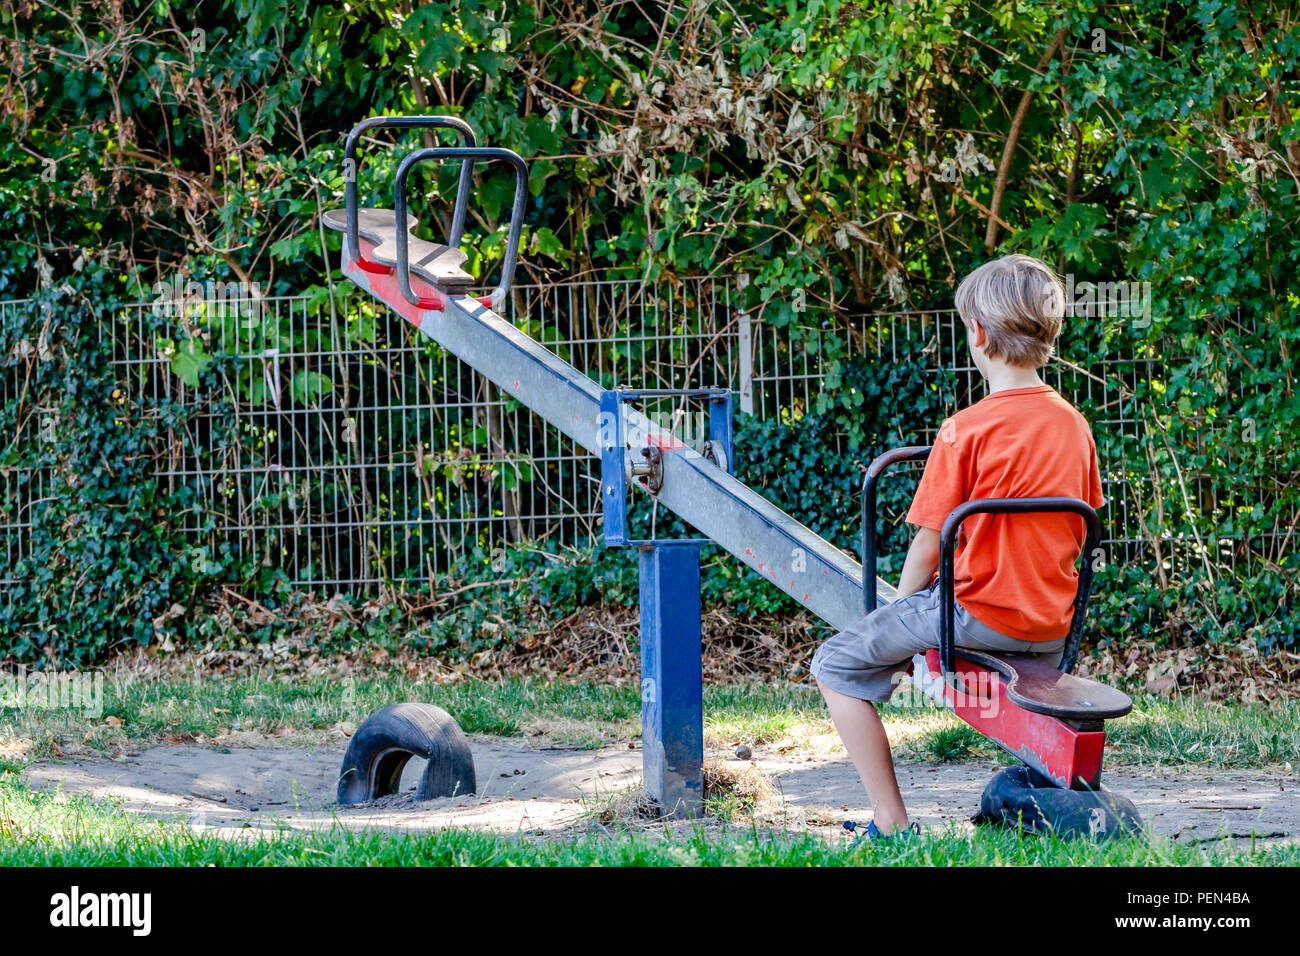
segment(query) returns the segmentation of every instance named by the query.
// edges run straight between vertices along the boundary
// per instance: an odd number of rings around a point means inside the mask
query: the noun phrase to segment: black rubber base
[[[1066,839],[1087,838],[1103,840],[1123,834],[1140,832],[1141,818],[1130,800],[1105,790],[1074,790],[1058,787],[1029,767],[1022,765],[1000,770],[985,788],[981,801],[981,810],[971,821],[977,824],[1017,827],[1027,832],[1043,834],[1050,833]]]
[[[412,756],[427,758],[427,764],[415,795],[421,800],[475,793],[476,787],[474,762],[467,739],[454,719],[438,706],[421,703],[399,703],[384,708],[369,717],[356,731],[345,754],[338,782],[337,801],[340,805],[357,804],[398,792],[403,768]]]

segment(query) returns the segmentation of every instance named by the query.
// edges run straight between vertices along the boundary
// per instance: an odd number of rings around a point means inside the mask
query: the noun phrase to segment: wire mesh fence
[[[122,406],[188,406],[183,427],[166,431],[165,452],[156,462],[156,479],[168,494],[186,489],[191,511],[171,518],[191,535],[193,561],[231,560],[279,574],[295,585],[376,596],[397,583],[429,582],[468,552],[510,544],[573,546],[599,533],[598,460],[492,387],[486,380],[372,300],[350,294],[340,299],[294,297],[205,299],[176,316],[160,316],[158,302],[136,304],[102,316],[100,334],[111,341]],[[725,385],[735,391],[741,413],[767,419],[796,417],[810,408],[827,379],[825,335],[841,336],[844,351],[894,360],[924,355],[928,371],[952,384],[953,410],[980,398],[984,390],[953,311],[865,314],[838,328],[771,328],[740,311],[734,283],[699,277],[651,286],[630,279],[516,286],[502,314],[604,387],[682,388]],[[1223,489],[1209,476],[1187,475],[1197,497],[1202,533],[1161,543],[1161,530],[1144,526],[1157,488],[1137,457],[1153,442],[1149,385],[1166,374],[1170,357],[1151,353],[1080,364],[1066,339],[1045,373],[1047,381],[1087,412],[1095,432],[1123,437],[1101,444],[1108,549],[1118,560],[1161,560],[1176,574],[1178,562],[1275,562],[1291,541],[1283,532],[1251,542],[1223,542],[1214,532],[1224,512],[1251,495],[1267,500],[1269,475],[1255,489]],[[5,564],[0,581],[11,581],[49,477],[36,469],[0,469]],[[8,362],[0,389],[5,404],[23,401],[20,362]],[[186,364],[217,363],[219,387],[199,389]],[[657,410],[680,426],[685,408],[679,404]],[[193,354],[194,330],[200,328],[201,354]],[[932,440],[938,421],[921,439]]]
[[[1250,480],[1199,471],[1178,471],[1177,457],[1205,460],[1208,448],[1222,438],[1224,428],[1247,428],[1253,433],[1259,423],[1231,419],[1215,423],[1167,407],[1160,398],[1172,374],[1185,360],[1170,348],[1148,346],[1142,353],[1099,358],[1077,356],[1067,328],[1041,377],[1085,413],[1096,437],[1106,505],[1101,514],[1107,560],[1145,565],[1154,573],[1175,581],[1194,566],[1236,574],[1276,573],[1294,548],[1300,511],[1275,506],[1293,477],[1260,470]],[[952,383],[946,393],[949,414],[978,400],[987,393],[966,343],[965,331],[955,309],[865,314],[854,319],[846,329],[803,328],[801,349],[776,329],[754,330],[752,408],[760,418],[781,415],[784,409],[809,409],[823,387],[827,350],[819,339],[829,335],[843,337],[849,354],[869,353],[891,361],[926,356],[926,374]],[[1273,529],[1247,538],[1233,533],[1235,515],[1251,510],[1276,513]],[[1163,491],[1152,456],[1168,451],[1179,488],[1175,497]],[[917,436],[922,444],[932,443],[941,422],[936,421]],[[1218,386],[1225,395],[1234,391],[1230,382]]]
[[[4,563],[0,570],[0,585],[9,585],[17,565],[31,557],[29,545],[34,511],[49,499],[51,483],[48,468],[25,467],[19,462],[0,464],[0,528],[4,538],[3,555]],[[36,342],[29,342],[2,365],[4,374],[0,375],[0,402],[5,407],[14,409],[13,420],[18,421],[25,412],[33,418],[38,429],[38,440],[49,440],[52,423],[49,409],[36,407],[33,413],[24,409],[25,404],[29,409],[35,401],[26,394],[21,362],[49,347],[39,336]],[[7,321],[34,311],[35,305],[25,300],[0,302],[0,317]],[[5,435],[5,445],[12,447],[18,436]]]
[[[174,335],[158,332],[158,303],[137,303],[103,318],[100,335],[110,339],[125,403],[152,407],[169,402],[194,406],[185,434],[168,434],[156,474],[166,494],[190,488],[193,513],[177,518],[193,537],[195,562],[223,558],[280,571],[295,584],[376,594],[392,582],[431,581],[466,552],[511,543],[571,545],[598,532],[600,505],[595,459],[388,310],[356,294],[314,305],[305,298],[206,299],[177,318]],[[727,334],[728,288],[703,278],[656,289],[631,281],[590,281],[548,286],[516,286],[502,314],[606,387],[630,384],[667,388],[735,381],[734,335]],[[220,360],[220,389],[201,394],[177,374],[178,343],[193,340],[178,327],[203,328],[203,351]],[[5,515],[4,535],[18,547],[23,528]],[[236,433],[233,442],[216,439],[218,430]]]

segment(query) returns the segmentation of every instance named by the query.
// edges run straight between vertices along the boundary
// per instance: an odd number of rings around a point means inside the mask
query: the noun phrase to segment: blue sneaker
[[[845,830],[852,832],[859,830],[863,831],[852,842],[849,849],[856,849],[865,841],[880,841],[907,840],[920,834],[920,824],[914,821],[907,827],[888,835],[883,834],[876,826],[873,820],[864,827],[855,821],[847,820],[841,823]]]

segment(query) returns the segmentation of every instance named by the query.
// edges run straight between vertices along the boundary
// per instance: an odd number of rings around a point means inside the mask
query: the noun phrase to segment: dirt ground
[[[308,747],[267,742],[243,747],[160,745],[115,761],[83,759],[33,764],[26,773],[33,786],[119,801],[128,812],[182,820],[223,833],[248,832],[246,828],[315,828],[335,826],[414,831],[453,826],[554,836],[592,823],[613,797],[639,786],[642,754],[623,745],[596,750],[541,748],[510,739],[479,738],[472,741],[479,787],[476,795],[417,803],[412,796],[423,762],[413,759],[404,772],[402,794],[365,806],[344,809],[333,804],[345,742]],[[1300,841],[1300,783],[1294,770],[1212,771],[1178,768],[1165,771],[1107,772],[1105,786],[1132,799],[1153,832],[1188,843],[1229,836],[1280,842]],[[758,750],[753,761],[773,787],[762,816],[779,828],[820,832],[842,839],[841,819],[869,819],[855,772],[844,756],[795,757]],[[996,765],[978,764],[903,764],[897,771],[911,814],[926,827],[966,826]],[[745,765],[728,752],[709,753],[709,758],[739,768]]]

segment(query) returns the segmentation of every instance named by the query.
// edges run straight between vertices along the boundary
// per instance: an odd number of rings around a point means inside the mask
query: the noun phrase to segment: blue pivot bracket
[[[733,459],[731,390],[724,388],[674,390],[621,388],[601,392],[600,423],[602,473],[601,490],[605,545],[638,547],[639,570],[643,776],[645,792],[670,815],[698,816],[703,806],[703,732],[700,552],[709,539],[635,540],[628,537],[627,486],[634,481],[654,497],[663,489],[663,450],[684,444],[668,430],[642,432],[626,429],[623,402],[648,398],[687,396],[709,399],[708,434],[703,457],[730,475]]]
[[[733,464],[732,392],[726,388],[668,389],[637,389],[619,388],[602,391],[600,400],[601,484],[604,542],[609,547],[656,543],[628,538],[627,529],[627,494],[630,483],[636,483],[654,498],[663,488],[663,452],[685,446],[671,430],[653,426],[628,428],[623,403],[645,399],[683,396],[709,399],[708,436],[701,453],[703,457],[731,475]],[[710,539],[699,539],[702,544]]]

